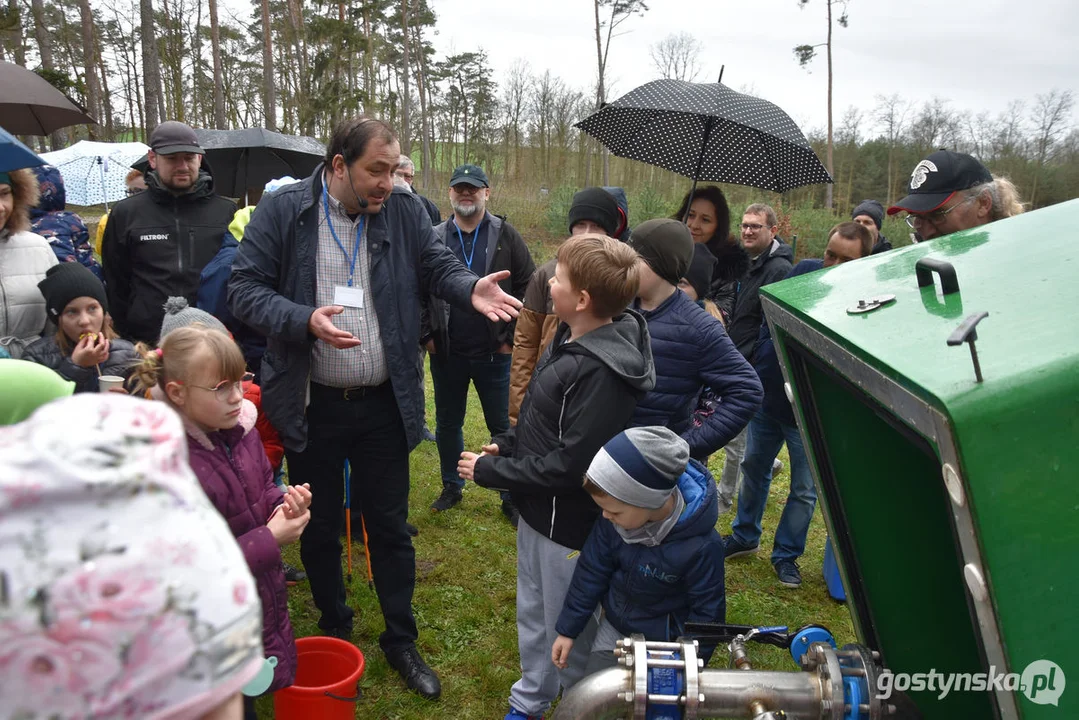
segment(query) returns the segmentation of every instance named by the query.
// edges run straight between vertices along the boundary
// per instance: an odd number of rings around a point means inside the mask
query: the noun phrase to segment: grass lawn
[[[424,442],[411,454],[411,522],[420,529],[416,538],[417,578],[414,607],[420,633],[419,646],[427,662],[440,674],[443,687],[442,701],[435,705],[407,691],[397,674],[387,666],[376,641],[384,626],[375,593],[368,587],[362,546],[353,545],[353,579],[348,600],[356,611],[353,641],[364,651],[368,663],[361,683],[363,695],[356,708],[356,718],[414,720],[443,716],[462,720],[499,718],[506,712],[509,687],[519,676],[515,615],[516,556],[514,530],[500,513],[497,493],[468,484],[462,504],[443,514],[428,509],[441,490],[435,443]],[[786,467],[772,485],[759,555],[730,561],[725,569],[729,623],[800,626],[813,622],[830,627],[840,644],[855,641],[848,610],[828,597],[821,575],[825,530],[819,509],[812,522],[806,554],[802,557],[803,586],[796,591],[780,586],[767,559],[790,479]],[[296,637],[318,634],[317,615],[305,582],[290,590],[290,613]],[[478,398],[471,393],[465,427],[465,447],[477,449],[487,438]],[[754,667],[787,670],[797,669],[786,652],[762,645],[750,645]],[[426,382],[428,425],[433,428],[435,415],[430,374]],[[718,477],[723,465],[722,451],[711,457],[710,470]],[[717,527],[722,534],[730,533],[731,512],[721,516]],[[272,700],[260,700],[260,718],[272,718]],[[710,666],[726,667],[727,653],[721,647]],[[299,566],[298,545],[286,549],[286,559]]]

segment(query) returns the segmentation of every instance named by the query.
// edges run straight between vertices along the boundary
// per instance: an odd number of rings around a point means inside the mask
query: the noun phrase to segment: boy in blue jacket
[[[687,442],[665,427],[641,427],[624,430],[606,444],[590,464],[583,486],[603,512],[582,549],[556,628],[558,636],[552,647],[552,663],[563,668],[576,639],[599,603],[605,611],[596,635],[586,673],[592,673],[616,663],[613,651],[617,640],[639,632],[652,641],[673,641],[683,634],[687,622],[725,623],[725,591],[723,545],[715,529],[718,513],[716,482],[705,467],[691,458]],[[715,647],[701,647],[701,656],[707,663]]]
[[[641,258],[639,291],[633,307],[647,320],[656,372],[655,387],[636,406],[629,426],[666,426],[686,441],[692,458],[703,461],[739,434],[748,424],[761,404],[763,393],[757,375],[729,338],[721,323],[679,289],[678,285],[689,269],[695,252],[692,235],[683,223],[670,219],[648,220],[634,228],[629,244]],[[721,399],[699,425],[694,424],[693,413],[705,388]]]

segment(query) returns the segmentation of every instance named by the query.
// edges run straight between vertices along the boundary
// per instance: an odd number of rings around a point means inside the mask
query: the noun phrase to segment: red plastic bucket
[[[332,637],[309,637],[296,640],[298,658],[295,684],[274,693],[275,720],[354,720],[355,704],[360,696],[359,681],[365,669],[365,660],[361,651],[352,643]]]

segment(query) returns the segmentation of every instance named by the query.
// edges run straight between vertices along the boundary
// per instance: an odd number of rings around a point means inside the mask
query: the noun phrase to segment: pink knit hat
[[[180,419],[166,405],[113,394],[81,394],[44,405],[22,424],[0,428],[0,699],[0,719],[117,718],[196,719],[223,703],[250,681],[263,665],[260,607],[254,581],[228,527],[205,496],[188,465],[184,432]]]

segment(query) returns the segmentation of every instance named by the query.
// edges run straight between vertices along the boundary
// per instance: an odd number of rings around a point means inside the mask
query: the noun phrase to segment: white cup
[[[99,392],[105,393],[115,389],[123,389],[124,383],[125,381],[123,377],[111,375],[103,375],[99,377]]]

